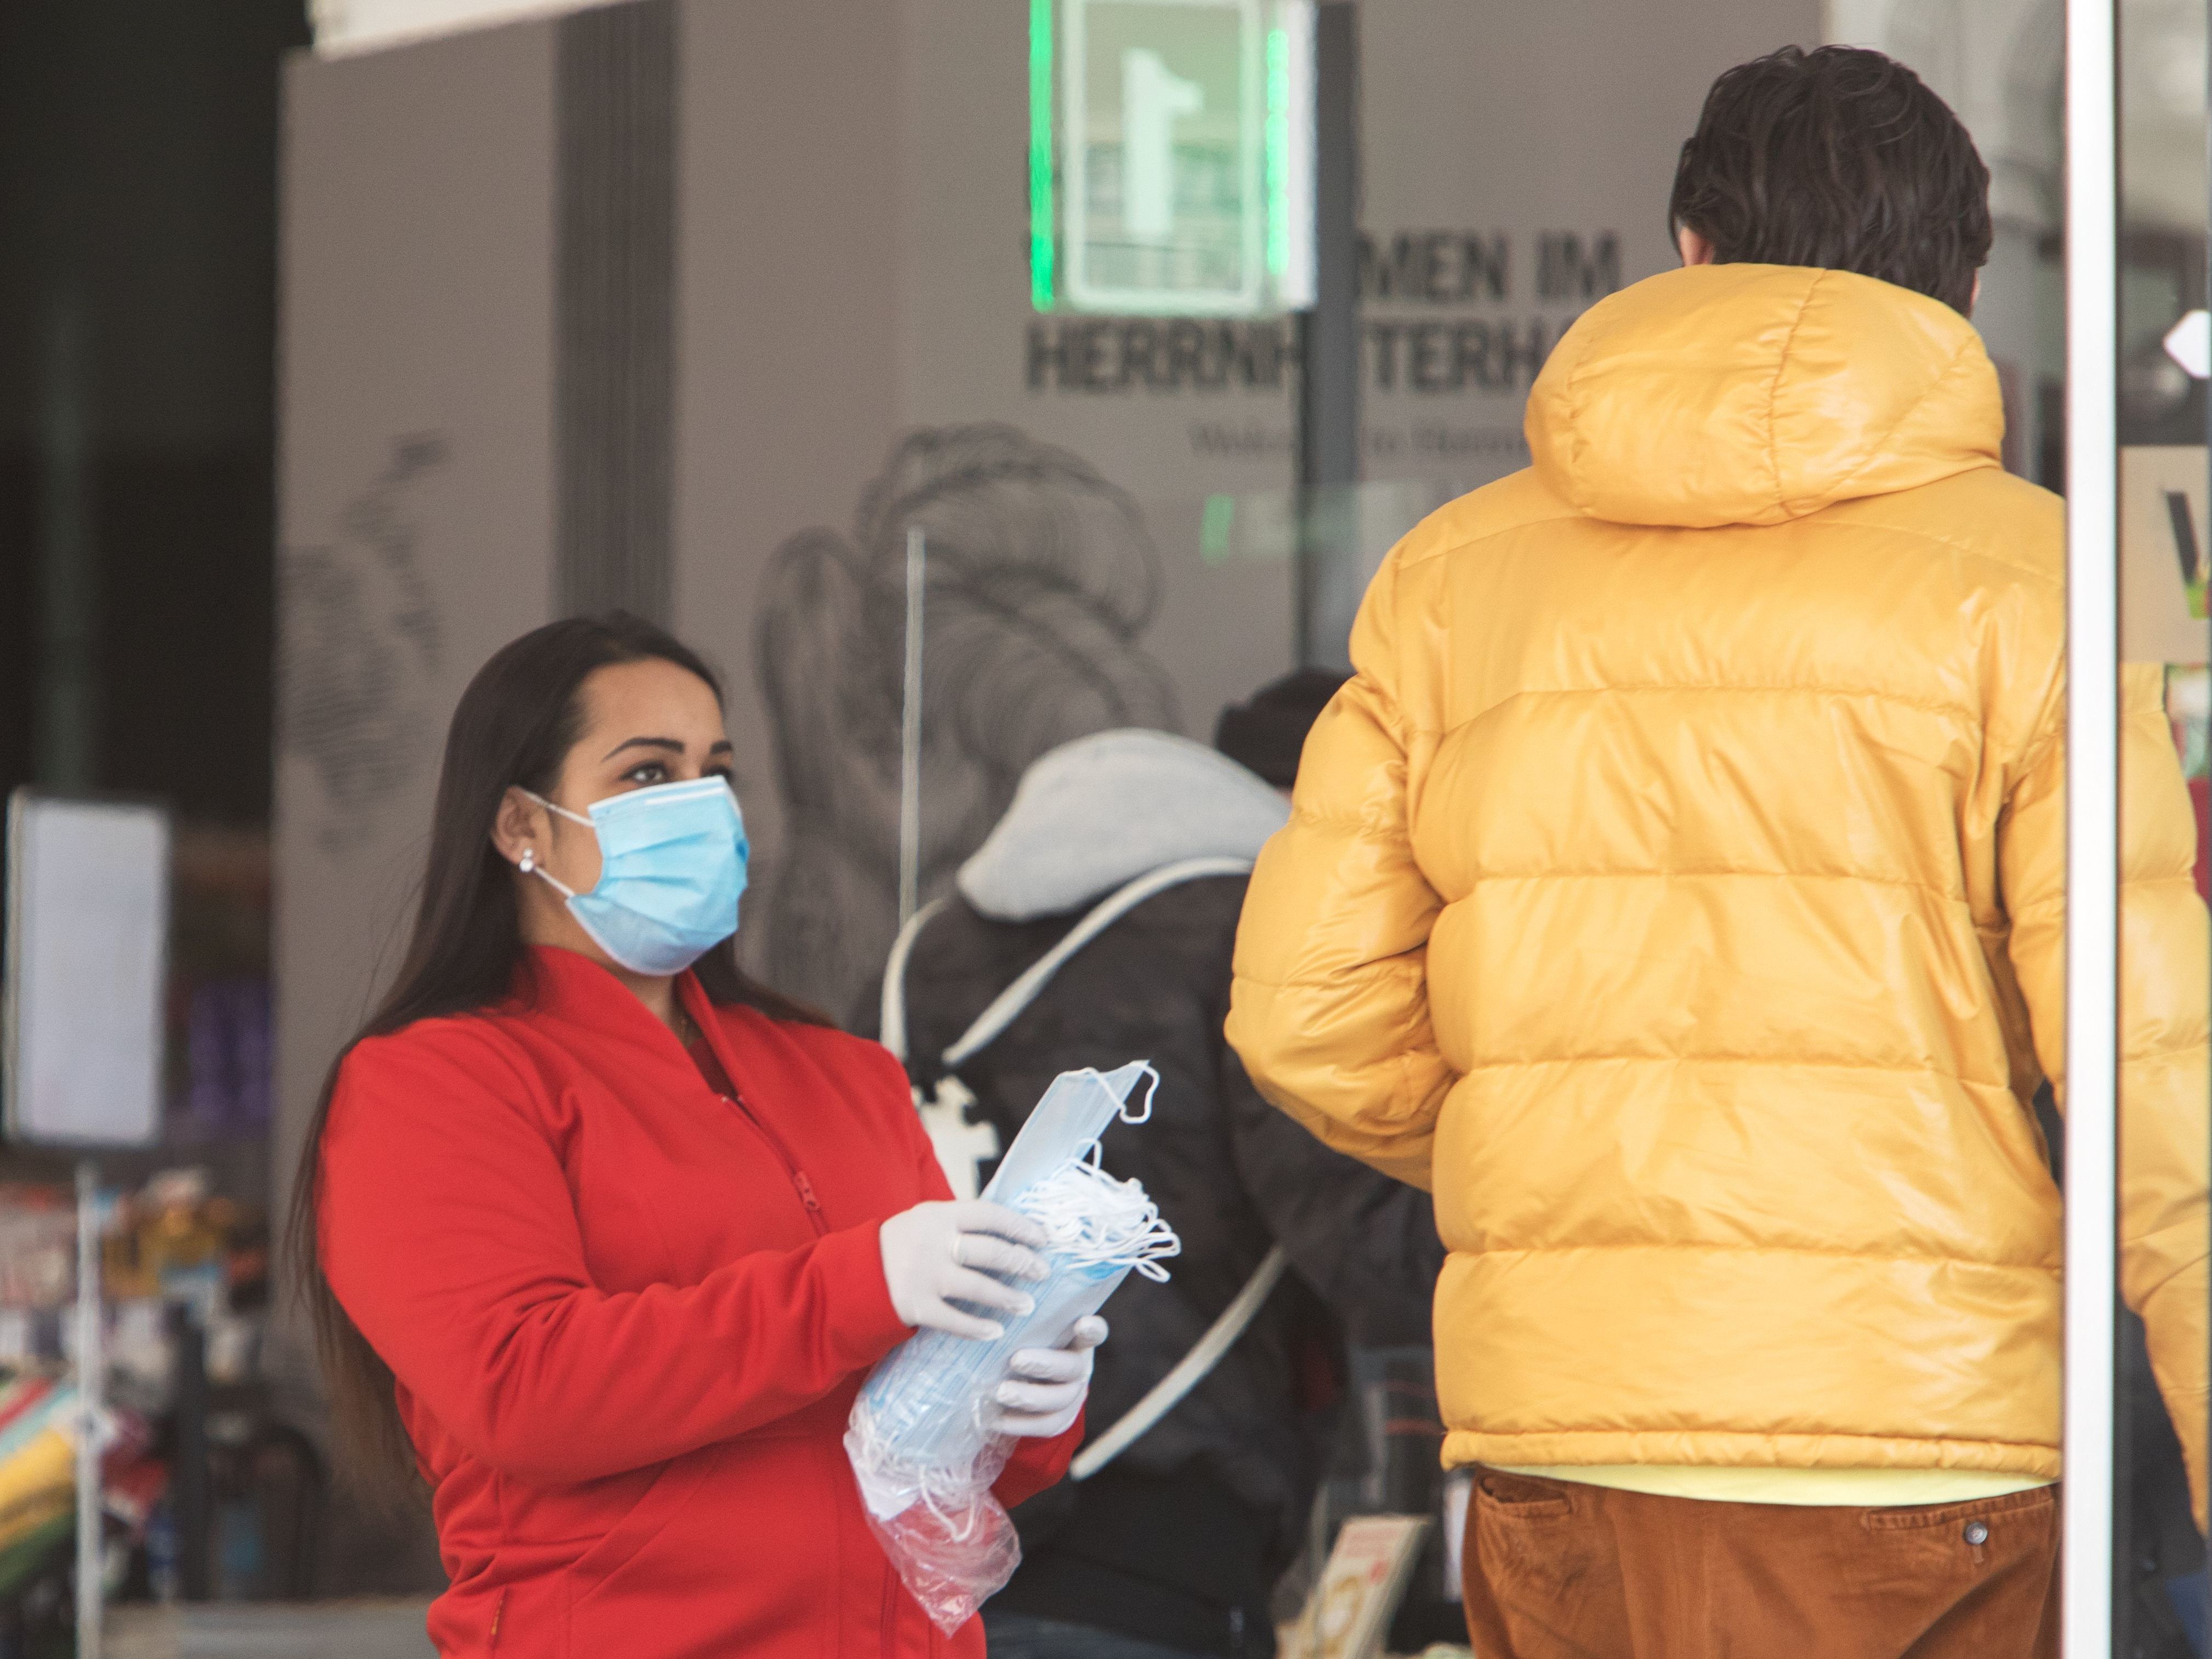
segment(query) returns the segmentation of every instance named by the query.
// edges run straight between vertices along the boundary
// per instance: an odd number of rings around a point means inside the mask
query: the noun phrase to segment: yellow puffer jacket
[[[1936,301],[1849,273],[1732,264],[1655,276],[1598,304],[1562,339],[1531,395],[1532,468],[1440,509],[1393,550],[1367,595],[1352,641],[1357,670],[1306,745],[1291,823],[1267,845],[1249,889],[1227,1034],[1262,1091],[1331,1145],[1432,1191],[1449,1257],[1435,1311],[1447,1461],[1543,1466],[1637,1464],[1960,1469],[2055,1476],[2060,1443],[2061,1206],[2029,1103],[2039,1076],[2063,1072],[2063,520],[2056,498],[1999,470],[2000,392],[1974,329]],[[2124,1292],[2143,1315],[2203,1510],[2207,1355],[2208,930],[2192,883],[2194,822],[2151,670],[2128,680],[2124,747]]]

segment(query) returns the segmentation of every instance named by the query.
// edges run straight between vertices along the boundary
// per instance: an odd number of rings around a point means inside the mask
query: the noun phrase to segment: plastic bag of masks
[[[1098,1138],[1115,1118],[1135,1124],[1147,1118],[1158,1074],[1140,1061],[1105,1074],[1089,1069],[1062,1073],[1042,1097],[982,1196],[1030,1217],[1047,1231],[1047,1279],[1023,1286],[1035,1299],[1030,1316],[1005,1321],[1002,1337],[985,1342],[924,1329],[879,1362],[855,1401],[845,1440],[871,1525],[905,1585],[944,1632],[956,1632],[1012,1575],[1021,1557],[1012,1520],[990,1489],[1006,1465],[1012,1442],[991,1430],[993,1395],[1017,1350],[1063,1346],[1077,1320],[1097,1310],[1133,1270],[1164,1281],[1162,1261],[1181,1247],[1139,1182],[1117,1181],[1099,1167]],[[1132,1111],[1126,1103],[1141,1079],[1148,1081],[1142,1107]]]

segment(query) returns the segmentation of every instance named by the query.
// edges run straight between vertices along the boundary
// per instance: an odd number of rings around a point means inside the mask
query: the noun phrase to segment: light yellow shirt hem
[[[1533,1478],[1575,1482],[1653,1495],[1710,1501],[1831,1507],[1883,1508],[1975,1501],[2054,1484],[2049,1479],[2014,1474],[1936,1468],[1852,1468],[1631,1465],[1533,1467],[1492,1465],[1504,1472]]]

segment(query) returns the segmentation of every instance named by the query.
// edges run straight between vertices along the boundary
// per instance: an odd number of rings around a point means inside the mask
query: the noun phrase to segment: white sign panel
[[[10,798],[7,827],[7,924],[4,1000],[5,1119],[11,1139],[76,1146],[148,1145],[158,1139],[161,1115],[170,872],[170,828],[167,813],[153,806],[50,797],[20,789]]]
[[[1310,6],[1279,0],[1062,0],[1057,39],[1042,33],[1032,43],[1032,76],[1058,51],[1057,223],[1036,234],[1057,242],[1064,278],[1037,271],[1038,306],[1144,315],[1247,315],[1310,302],[1312,23]],[[1033,180],[1033,205],[1042,208],[1055,189],[1054,177],[1041,172]],[[1033,89],[1035,121],[1054,94],[1048,81]],[[1033,141],[1032,167],[1048,167],[1051,150]]]
[[[342,56],[404,45],[501,24],[541,19],[603,3],[607,0],[310,0],[315,51],[323,57]]]
[[[2212,655],[2212,634],[2207,634],[2208,549],[2212,549],[2212,489],[2209,489],[2207,448],[2202,445],[2125,447],[2121,449],[2119,523],[2122,661],[2197,665]]]

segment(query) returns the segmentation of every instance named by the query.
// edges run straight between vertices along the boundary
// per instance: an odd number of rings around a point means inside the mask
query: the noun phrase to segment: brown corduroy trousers
[[[2056,1486],[1961,1504],[1878,1510],[1741,1504],[1649,1495],[1478,1469],[1464,1547],[1466,1608],[1476,1659],[2040,1659],[2057,1654],[2059,1504]]]

